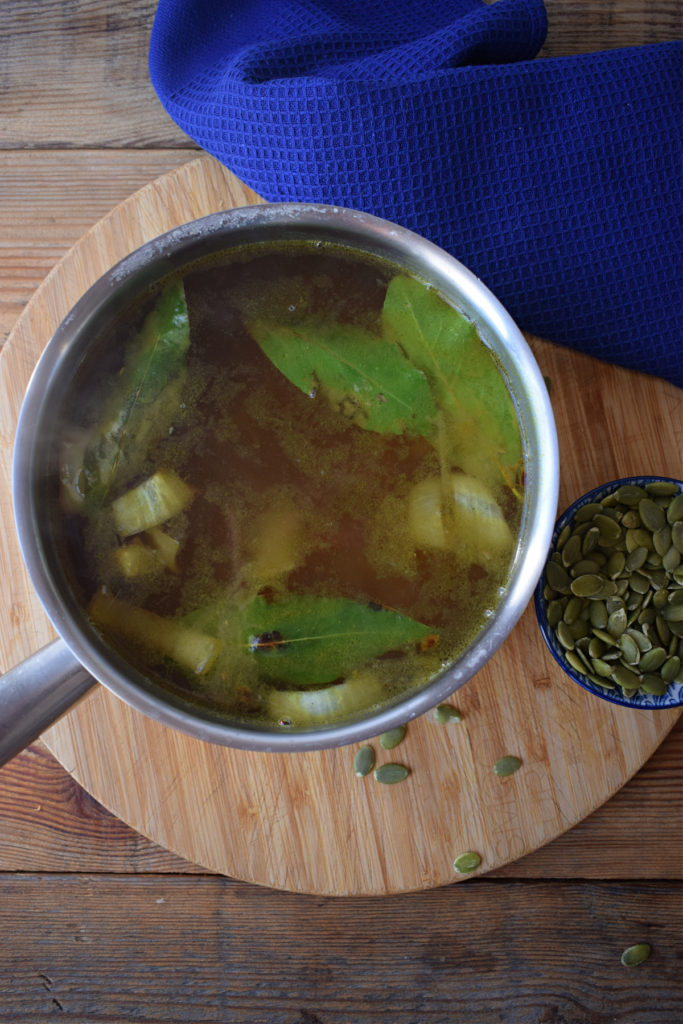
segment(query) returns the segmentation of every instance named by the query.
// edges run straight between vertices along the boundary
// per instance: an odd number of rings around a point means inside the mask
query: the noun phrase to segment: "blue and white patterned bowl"
[[[683,706],[683,682],[672,682],[664,695],[659,696],[638,692],[631,696],[625,696],[620,689],[606,690],[596,685],[588,676],[578,671],[567,662],[565,649],[559,641],[555,630],[549,625],[547,617],[547,602],[544,597],[545,567],[535,591],[535,610],[544,640],[555,659],[566,674],[586,690],[606,701],[627,707],[650,710]],[[591,502],[599,502],[625,484],[644,486],[657,481],[664,481],[675,484],[683,492],[683,481],[661,476],[635,476],[612,481],[597,487],[583,495],[568,507],[556,522],[549,551],[549,557],[553,552],[560,534],[567,524],[572,522],[578,509]]]

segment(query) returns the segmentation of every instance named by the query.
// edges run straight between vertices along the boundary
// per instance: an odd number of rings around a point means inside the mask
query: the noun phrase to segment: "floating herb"
[[[152,443],[166,435],[180,408],[181,388],[185,371],[185,359],[189,344],[189,321],[183,285],[178,281],[167,286],[128,347],[123,368],[101,418],[82,452],[82,463],[77,460],[70,466],[68,458],[62,472],[62,483],[69,504],[99,505],[113,488],[122,486],[140,471]]]
[[[261,597],[255,598],[244,612],[242,647],[257,659],[262,676],[303,686],[327,683],[347,675],[354,668],[388,651],[402,648],[430,634],[431,628],[377,604],[364,604],[341,598],[296,595],[270,603]]]
[[[263,322],[249,322],[250,332],[269,359],[299,389],[312,397],[324,396],[345,419],[365,429],[381,433],[431,436],[435,430],[436,410],[428,382],[421,370],[411,363],[396,345],[353,326],[343,324],[323,325],[312,320],[306,323],[282,326]]]
[[[522,466],[522,445],[519,424],[503,376],[492,355],[479,338],[475,326],[431,289],[414,279],[400,275],[390,281],[383,310],[383,325],[386,336],[403,349],[413,364],[427,376],[438,404],[446,416],[448,441],[452,448],[449,460],[469,474],[480,477],[483,463],[492,457],[500,472],[494,483],[506,482],[513,487],[517,471]]]

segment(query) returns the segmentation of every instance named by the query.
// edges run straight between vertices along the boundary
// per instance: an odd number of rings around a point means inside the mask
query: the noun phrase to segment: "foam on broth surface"
[[[65,563],[81,598],[106,639],[150,678],[231,719],[279,721],[284,728],[319,724],[346,717],[423,684],[468,645],[499,600],[509,572],[523,512],[523,445],[514,403],[493,356],[467,322],[429,289],[386,262],[336,246],[301,243],[256,246],[191,267],[122,316],[104,338],[98,367],[84,369],[91,399],[79,420],[66,426],[61,471]]]

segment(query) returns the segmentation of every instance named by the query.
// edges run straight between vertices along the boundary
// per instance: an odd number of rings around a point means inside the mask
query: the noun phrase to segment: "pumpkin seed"
[[[639,943],[625,949],[621,956],[621,963],[625,966],[636,966],[646,961],[651,956],[651,946],[647,943]]]
[[[511,775],[519,769],[522,763],[520,759],[513,755],[506,755],[498,760],[493,767],[493,772],[500,777],[506,777]]]
[[[609,615],[607,627],[607,632],[614,637],[618,637],[622,635],[627,625],[627,617],[626,610],[622,607],[615,610]]]
[[[668,622],[678,622],[683,621],[683,604],[677,603],[675,604],[669,603],[661,609],[661,616]]]
[[[683,520],[678,521],[673,523],[671,530],[671,541],[679,552],[683,553]]]
[[[612,673],[612,678],[625,690],[630,690],[634,692],[639,688],[640,682],[640,676],[635,673],[623,665],[618,665]]]
[[[681,668],[681,659],[677,656],[674,655],[666,660],[661,667],[660,672],[660,676],[667,684],[672,683],[679,673]]]
[[[665,649],[660,646],[658,646],[645,653],[641,657],[639,667],[642,673],[653,672],[660,668],[666,659],[667,653]]]
[[[365,745],[357,750],[354,759],[354,772],[359,777],[366,777],[372,770],[375,763],[375,756],[373,748],[369,745]]]
[[[648,482],[645,487],[647,494],[653,497],[671,497],[677,494],[679,489],[677,484],[673,482],[661,480]]]
[[[615,492],[615,497],[617,501],[630,507],[634,507],[638,505],[639,501],[647,496],[647,491],[638,485],[628,484],[623,484]]]
[[[641,681],[641,688],[644,692],[652,695],[661,696],[665,694],[668,688],[668,683],[659,676],[651,673],[649,673],[642,676]]]
[[[596,574],[584,574],[571,581],[570,588],[573,594],[580,597],[591,597],[599,594],[603,588],[603,581],[601,577]]]
[[[406,733],[406,725],[400,725],[381,734],[379,738],[379,742],[383,749],[392,749],[400,744],[405,737]]]
[[[583,609],[584,604],[582,599],[574,595],[568,601],[565,606],[562,618],[567,625],[571,625],[577,621]]]
[[[628,666],[636,666],[640,660],[640,649],[633,639],[627,633],[623,633],[619,638],[618,645],[622,652],[623,660]]]
[[[446,724],[450,722],[460,722],[464,716],[455,708],[448,704],[439,704],[434,710],[433,715],[436,721],[442,724]]]
[[[409,768],[404,765],[396,763],[385,763],[374,770],[374,777],[377,782],[384,784],[395,784],[404,780],[409,776],[410,772]]]
[[[582,553],[582,541],[580,536],[573,534],[564,546],[562,550],[562,563],[565,567],[569,567],[580,560]]]
[[[667,509],[666,518],[670,524],[683,520],[683,490],[672,500]]]
[[[561,593],[568,593],[570,585],[570,577],[563,567],[554,562],[548,561],[546,568],[546,579],[550,587]]]
[[[663,509],[650,498],[644,498],[638,504],[638,512],[644,527],[653,533],[662,527],[666,521],[666,517]]]
[[[481,865],[482,859],[478,853],[472,852],[466,852],[456,857],[453,863],[453,868],[460,874],[465,874],[470,873],[475,870]]]

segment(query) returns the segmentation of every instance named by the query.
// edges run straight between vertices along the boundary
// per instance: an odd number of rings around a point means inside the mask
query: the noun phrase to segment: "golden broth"
[[[119,321],[105,341],[101,369],[87,381],[92,400],[81,421],[66,426],[61,472],[67,560],[78,591],[105,639],[151,678],[231,718],[280,722],[284,728],[319,724],[391,699],[421,684],[459,654],[479,631],[505,587],[523,512],[523,447],[515,405],[493,357],[469,324],[435,294],[388,263],[331,245],[269,243],[191,267]]]

